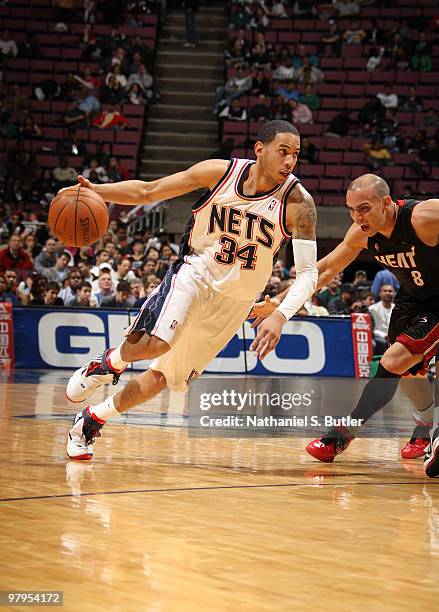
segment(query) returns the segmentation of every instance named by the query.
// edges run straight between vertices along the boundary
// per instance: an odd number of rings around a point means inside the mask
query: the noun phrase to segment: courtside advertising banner
[[[14,343],[13,320],[13,308],[11,303],[0,303],[0,368],[9,369],[14,367]]]
[[[355,377],[355,368],[351,321],[349,317],[324,317],[320,318],[294,318],[285,324],[282,337],[275,350],[261,362],[249,348],[256,333],[247,322],[243,325],[225,348],[209,365],[205,371],[209,374],[227,374],[231,375],[248,374],[262,376],[272,375],[281,376],[336,376]],[[137,313],[117,310],[41,309],[29,308],[14,308],[15,368],[77,368],[107,348],[119,345],[125,330]],[[150,362],[139,362],[133,365],[135,370],[145,370]]]

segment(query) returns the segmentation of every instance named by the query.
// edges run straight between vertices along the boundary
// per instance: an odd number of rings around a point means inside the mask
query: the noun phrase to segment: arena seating
[[[82,11],[78,12],[76,20],[67,24],[68,32],[55,32],[54,28],[57,21],[56,10],[51,4],[51,0],[32,0],[31,6],[21,0],[11,0],[7,5],[0,7],[1,27],[9,29],[12,39],[18,44],[24,40],[27,32],[32,32],[40,48],[42,57],[37,59],[8,58],[3,69],[3,83],[0,87],[0,96],[6,96],[13,84],[18,83],[22,91],[30,100],[28,109],[43,132],[43,138],[24,140],[24,148],[33,152],[41,169],[57,167],[59,159],[55,149],[57,141],[65,135],[66,130],[61,121],[62,115],[67,106],[67,102],[55,100],[37,100],[33,95],[33,88],[49,78],[62,85],[69,73],[81,75],[85,66],[89,65],[95,75],[99,72],[99,64],[83,60],[80,45],[84,31]],[[140,142],[144,120],[144,107],[139,105],[125,104],[114,107],[128,119],[127,129],[118,131],[113,129],[76,129],[76,136],[86,144],[90,154],[94,153],[98,140],[109,144],[107,151],[118,157],[131,176],[135,176]],[[157,14],[141,15],[142,25],[138,27],[121,26],[118,32],[126,37],[140,36],[146,40],[149,47],[153,49],[156,42],[157,28]],[[5,164],[7,153],[16,142],[0,137],[0,165]],[[94,27],[95,33],[100,36],[111,34],[111,26],[97,23]],[[83,168],[83,158],[75,157],[68,160],[69,164],[79,170]]]
[[[402,99],[407,96],[411,85],[416,85],[418,95],[423,99],[423,112],[414,113],[396,112],[400,134],[405,138],[412,138],[418,130],[424,130],[427,138],[437,135],[437,127],[424,125],[424,112],[429,109],[439,110],[439,45],[432,42],[438,38],[437,32],[426,31],[427,40],[432,46],[433,72],[416,72],[412,70],[395,70],[390,67],[390,60],[384,56],[379,70],[367,73],[366,65],[371,49],[380,45],[343,45],[339,58],[333,56],[330,45],[326,45],[324,53],[318,52],[320,40],[329,27],[329,20],[335,16],[333,5],[319,5],[319,12],[325,13],[326,19],[272,19],[264,38],[274,45],[276,50],[285,45],[294,56],[299,44],[303,44],[308,54],[319,56],[319,67],[324,73],[324,82],[314,88],[320,99],[320,109],[314,113],[314,123],[298,126],[302,136],[307,136],[316,147],[318,163],[307,166],[298,164],[295,171],[304,181],[306,186],[315,193],[317,202],[328,206],[344,204],[343,192],[351,178],[369,170],[365,165],[364,144],[372,141],[366,135],[341,138],[325,136],[332,118],[345,108],[351,111],[350,118],[355,120],[366,101],[382,91],[386,83],[394,83],[394,92]],[[360,27],[366,32],[371,28],[371,19],[376,18],[384,31],[390,31],[401,26],[403,18],[409,20],[409,27],[415,28],[416,19],[431,19],[437,16],[437,1],[427,0],[420,5],[413,0],[396,0],[391,7],[370,6],[362,7],[358,19]],[[393,164],[382,168],[382,175],[392,183],[396,195],[403,195],[405,184],[410,183],[415,193],[431,195],[438,193],[436,181],[439,177],[439,167],[432,167],[430,180],[420,179],[409,164],[415,157],[410,153],[393,153]],[[252,143],[259,127],[253,123],[225,120],[222,127],[223,142],[232,137],[235,147],[232,155],[253,157]],[[245,95],[241,100],[249,110],[257,103],[257,97]],[[353,19],[337,19],[338,26],[343,33],[351,24]],[[253,32],[247,31],[245,36],[249,42],[253,42]],[[238,31],[230,30],[230,41],[236,37]],[[234,75],[234,69],[228,69],[227,77]],[[266,77],[271,78],[271,71],[265,70]],[[298,89],[302,93],[304,88],[299,84]],[[273,100],[267,99],[267,104],[271,105]]]

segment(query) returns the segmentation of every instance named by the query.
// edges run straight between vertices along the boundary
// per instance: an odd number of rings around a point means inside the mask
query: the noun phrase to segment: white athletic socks
[[[431,427],[434,420],[434,402],[432,401],[430,405],[425,408],[424,410],[420,410],[415,408],[413,409],[412,414],[414,421],[419,425],[425,425]]]
[[[124,369],[128,366],[128,362],[125,362],[121,357],[121,353],[120,351],[121,345],[114,349],[108,354],[108,358],[113,369],[117,371],[120,371]]]
[[[89,406],[89,412],[92,417],[96,417],[96,420],[100,420],[105,421],[114,416],[119,416],[120,412],[115,408],[114,403],[113,396],[94,406]]]

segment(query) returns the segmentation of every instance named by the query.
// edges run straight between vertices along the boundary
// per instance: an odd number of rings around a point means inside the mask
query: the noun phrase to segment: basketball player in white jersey
[[[67,453],[71,459],[92,459],[93,444],[106,420],[152,398],[166,387],[176,391],[185,391],[189,382],[199,376],[208,364],[232,338],[249,314],[257,294],[264,289],[272,271],[273,259],[287,238],[292,240],[297,276],[286,297],[273,316],[282,325],[313,295],[317,281],[315,228],[316,214],[313,199],[292,173],[300,152],[300,136],[295,127],[286,121],[271,121],[261,129],[255,147],[256,160],[205,160],[182,172],[151,182],[132,180],[110,184],[94,185],[79,176],[80,185],[93,189],[107,201],[120,204],[135,205],[173,198],[200,188],[209,188],[208,193],[193,206],[193,214],[184,232],[178,261],[171,266],[161,284],[147,299],[139,314],[125,334],[126,338],[119,347],[109,350],[74,373],[68,382],[66,393],[71,402],[80,402],[89,398],[100,385],[110,382],[116,383],[130,362],[153,359],[149,370],[137,376],[115,395],[96,405],[90,405],[75,416],[68,438]],[[277,342],[268,339],[263,351],[270,352]]]

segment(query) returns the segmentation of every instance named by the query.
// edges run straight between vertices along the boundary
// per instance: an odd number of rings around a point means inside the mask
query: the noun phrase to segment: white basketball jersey
[[[285,239],[289,238],[285,225],[285,211],[288,194],[298,184],[298,179],[293,175],[267,193],[250,196],[243,196],[242,185],[248,176],[251,165],[256,162],[250,160],[232,159],[225,174],[214,188],[193,207],[193,216],[186,229],[180,254],[216,289],[235,299],[249,301],[254,300],[257,294],[263,290],[272,272],[273,259]]]

